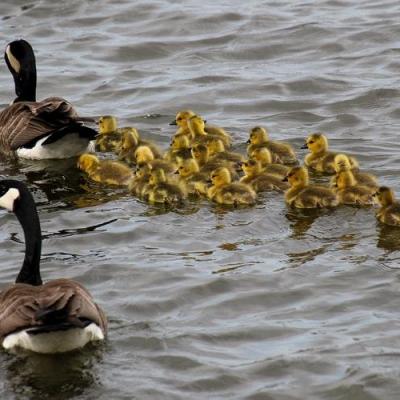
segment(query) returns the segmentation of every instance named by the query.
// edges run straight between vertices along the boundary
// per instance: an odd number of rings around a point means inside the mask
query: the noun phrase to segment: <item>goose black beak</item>
[[[299,148],[303,149],[308,149],[307,143],[306,143]]]
[[[174,120],[170,122],[169,125],[172,126],[177,126],[177,124],[176,120]]]

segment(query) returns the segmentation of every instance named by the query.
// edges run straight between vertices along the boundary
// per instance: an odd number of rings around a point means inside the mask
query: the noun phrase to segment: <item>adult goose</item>
[[[26,248],[24,261],[15,283],[0,292],[0,341],[4,349],[21,348],[40,353],[59,353],[73,350],[82,347],[92,341],[104,340],[107,329],[107,321],[104,313],[94,301],[88,291],[81,285],[73,280],[65,279],[56,279],[43,284],[40,273],[41,239],[40,223],[33,197],[24,183],[13,180],[0,180],[0,206],[14,212],[23,228]]]
[[[50,97],[38,102],[36,100],[36,64],[33,49],[27,41],[21,39],[8,44],[5,51],[5,61],[14,79],[16,96],[12,104],[0,112],[0,149],[4,152],[15,152],[20,157],[32,159],[67,158],[86,152],[89,143],[98,134],[95,130],[82,124],[88,118],[81,118],[70,103],[64,99],[57,97]]]

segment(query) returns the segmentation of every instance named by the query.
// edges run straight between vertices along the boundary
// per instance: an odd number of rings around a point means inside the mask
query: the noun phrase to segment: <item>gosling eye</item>
[[[315,142],[312,140],[307,143],[309,144],[313,144]]]

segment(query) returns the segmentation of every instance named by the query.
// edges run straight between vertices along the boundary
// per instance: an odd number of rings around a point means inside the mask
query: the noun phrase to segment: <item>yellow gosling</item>
[[[180,203],[184,201],[187,196],[186,189],[184,185],[179,183],[175,183],[168,179],[163,169],[153,169],[150,174],[149,181],[147,185],[143,188],[142,193],[142,197],[148,201],[153,204],[158,204],[171,205]]]
[[[200,168],[200,172],[207,172],[208,174],[214,170],[220,167],[224,167],[228,168],[232,178],[234,180],[238,179],[237,167],[237,163],[221,159],[211,158],[209,148],[204,144],[195,144],[192,148],[191,152],[193,157],[197,162]]]
[[[130,180],[133,178],[133,171],[125,164],[117,161],[105,160],[99,160],[94,154],[84,153],[78,159],[77,167],[88,174],[89,178],[97,182],[104,184],[122,186],[128,185]]]
[[[377,219],[382,223],[393,226],[400,226],[400,203],[396,200],[395,195],[392,189],[385,186],[379,187],[374,196],[381,207],[376,214]]]
[[[258,148],[266,148],[270,150],[274,158],[274,163],[293,164],[297,164],[298,162],[296,154],[292,146],[286,143],[273,141],[270,140],[267,130],[262,127],[258,126],[251,129],[250,131],[247,150],[249,157],[253,151]]]
[[[142,196],[142,192],[144,188],[148,183],[149,182],[151,169],[146,165],[142,165],[144,166],[137,168],[133,179],[130,180],[128,186],[129,190],[133,195],[137,197],[141,197]]]
[[[194,143],[202,143],[209,138],[218,138],[223,142],[224,146],[229,147],[231,140],[229,134],[212,134],[208,133],[205,129],[205,123],[203,119],[197,115],[193,115],[188,121],[188,126],[193,138],[192,141]]]
[[[336,192],[338,197],[339,203],[349,205],[353,205],[364,206],[373,205],[375,202],[373,195],[376,190],[373,188],[357,184],[357,182],[351,170],[340,171],[337,175],[336,184]]]
[[[334,207],[338,205],[338,200],[336,194],[329,188],[319,185],[309,185],[308,170],[304,167],[293,167],[284,179],[288,181],[290,186],[290,189],[286,191],[285,196],[286,203],[297,208],[317,208]]]
[[[97,151],[106,152],[110,151],[114,151],[119,144],[121,140],[121,133],[117,125],[117,119],[113,116],[108,115],[100,117],[98,124],[99,126],[99,133],[96,138],[96,142],[95,147]]]
[[[212,186],[208,189],[207,194],[209,199],[220,204],[239,206],[237,205],[253,205],[256,200],[256,193],[249,185],[238,182],[231,182],[231,176],[229,170],[223,166],[211,172],[211,178]]]
[[[359,169],[358,164],[355,159],[350,159],[347,155],[340,153],[335,156],[334,161],[334,167],[336,175],[332,177],[331,182],[331,186],[334,187],[336,186],[337,175],[342,171],[346,171],[351,170],[357,183],[357,184],[369,187],[375,189],[379,186],[377,178],[373,174],[362,172]]]
[[[245,175],[240,179],[241,183],[249,184],[257,193],[263,191],[271,190],[280,191],[285,190],[289,188],[288,182],[283,182],[281,178],[274,175],[263,172],[261,164],[259,161],[251,159],[242,163],[242,168]]]
[[[269,149],[265,147],[259,147],[261,148],[256,148],[251,152],[249,157],[260,162],[264,172],[277,176],[280,178],[284,178],[291,168],[283,164],[273,163],[272,160],[273,160],[272,155]]]
[[[139,167],[146,165],[151,169],[163,169],[167,173],[173,173],[177,168],[176,164],[170,162],[166,160],[160,159],[156,159],[153,152],[149,146],[142,145],[138,147],[135,151],[134,155],[136,163]]]
[[[180,135],[173,137],[169,150],[165,154],[163,158],[178,165],[181,165],[183,161],[187,159],[192,157],[189,137],[185,135]]]
[[[179,166],[178,171],[180,178],[187,184],[188,192],[191,194],[200,194],[204,195],[207,193],[209,177],[209,173],[205,172],[201,172],[198,164],[196,160],[191,158],[186,160]]]
[[[245,161],[243,155],[233,152],[226,151],[225,146],[222,140],[216,137],[208,137],[204,143],[207,147],[209,152],[210,157],[216,160],[224,160],[234,162],[236,163]]]
[[[319,172],[331,174],[335,174],[335,163],[334,161],[337,153],[332,152],[328,151],[328,139],[324,134],[320,133],[315,133],[308,136],[305,145],[301,148],[308,148],[311,154],[307,154],[304,161],[305,165]],[[351,164],[358,165],[358,162],[352,157],[348,156]]]

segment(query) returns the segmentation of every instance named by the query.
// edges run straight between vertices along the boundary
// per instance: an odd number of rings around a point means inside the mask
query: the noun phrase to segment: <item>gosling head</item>
[[[131,127],[129,128],[125,128],[122,132],[121,149],[125,151],[136,148],[138,146],[139,142],[139,136],[138,132],[135,128]]]
[[[114,132],[117,130],[117,120],[114,116],[108,115],[100,117],[98,124],[99,124],[99,133],[102,134],[106,134]]]
[[[337,174],[338,172],[345,171],[353,169],[352,168],[349,157],[347,155],[343,154],[337,154],[334,159],[334,168]]]
[[[177,150],[186,149],[190,148],[190,141],[187,135],[177,135],[172,139],[171,144],[170,146],[172,150]]]
[[[148,146],[140,146],[136,149],[135,154],[136,164],[141,165],[146,164],[154,160],[154,155],[150,147]]]
[[[336,185],[338,189],[342,189],[353,186],[356,184],[356,180],[351,170],[343,170],[337,174],[336,181]]]
[[[324,134],[320,133],[315,133],[313,134],[312,134],[307,137],[305,145],[302,146],[302,148],[307,148],[309,149],[311,153],[316,153],[314,154],[326,152],[328,148],[328,140],[326,136]]]
[[[185,110],[178,112],[174,121],[171,122],[170,125],[176,125],[180,127],[180,128],[187,129],[188,127],[188,119],[195,115],[195,113],[191,110]]]
[[[255,144],[255,145],[267,142],[269,138],[267,130],[265,128],[258,126],[256,126],[250,130],[249,136],[249,140],[246,142],[249,144]]]
[[[97,156],[93,155],[95,154],[84,153],[78,158],[77,167],[81,170],[88,171],[98,166],[100,162]]]
[[[221,167],[214,170],[211,174],[211,181],[214,186],[218,187],[227,184],[231,183],[231,175],[229,171],[226,167]]]
[[[188,159],[183,162],[183,163],[178,169],[178,171],[179,175],[183,178],[187,178],[196,173],[199,172],[199,168],[198,164],[195,159]]]
[[[188,126],[191,133],[195,135],[198,134],[204,134],[205,125],[205,121],[199,116],[198,115],[194,115],[188,119]]]
[[[242,169],[246,176],[255,176],[261,173],[262,169],[260,162],[254,159],[249,159],[249,160],[242,163],[241,164]]]
[[[273,163],[272,162],[272,155],[269,149],[265,147],[258,147],[260,148],[255,148],[251,153],[249,158],[254,159],[260,162],[262,166]]]
[[[296,187],[307,186],[309,182],[308,170],[304,167],[294,167],[290,169],[286,176],[283,180],[289,182],[290,186],[292,187]]]
[[[396,201],[394,192],[391,188],[384,186],[382,186],[378,188],[378,189],[374,194],[374,196],[377,200],[381,206],[385,207],[391,205]]]

